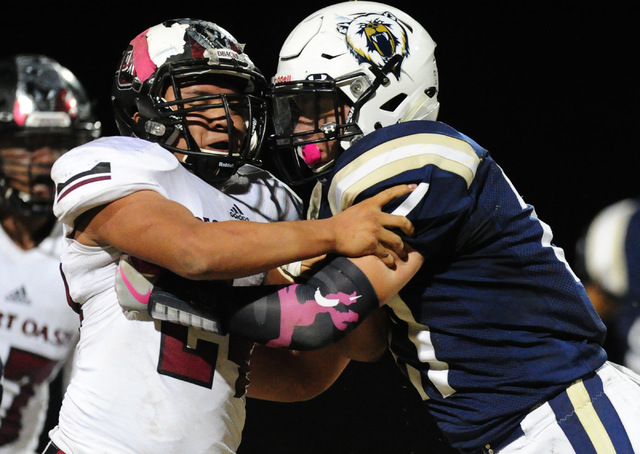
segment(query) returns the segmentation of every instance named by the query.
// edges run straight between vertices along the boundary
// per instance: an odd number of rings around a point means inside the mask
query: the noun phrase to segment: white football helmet
[[[327,140],[340,140],[344,149],[360,137],[382,127],[409,120],[435,120],[438,113],[438,74],[434,55],[435,43],[425,29],[411,17],[397,8],[381,3],[366,1],[347,1],[321,9],[304,19],[290,34],[281,48],[277,70],[272,80],[271,93],[274,111],[274,125],[277,156],[283,152],[282,146],[294,151],[293,156],[303,173],[310,174],[295,149],[318,140],[307,140],[314,133],[322,132]],[[316,120],[314,130],[304,131],[297,125],[299,113],[307,105],[326,105],[328,95],[337,107],[346,102],[351,108],[346,123],[320,127]],[[301,175],[292,178],[289,174],[291,185],[308,179]],[[284,165],[283,172],[290,174],[291,165]]]

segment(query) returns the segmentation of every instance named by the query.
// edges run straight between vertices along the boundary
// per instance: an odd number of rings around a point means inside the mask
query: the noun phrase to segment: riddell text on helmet
[[[290,75],[286,75],[284,76],[275,76],[273,80],[273,84],[274,83],[290,82],[292,80],[292,76]]]

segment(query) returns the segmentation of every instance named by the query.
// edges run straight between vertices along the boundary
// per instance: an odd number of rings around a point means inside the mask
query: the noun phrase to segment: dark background
[[[441,119],[488,148],[527,202],[534,205],[540,218],[552,226],[556,245],[562,247],[572,263],[576,240],[588,221],[605,206],[624,197],[637,196],[639,93],[637,16],[632,3],[576,1],[439,1],[400,0],[386,2],[406,11],[425,26],[438,45],[436,53],[441,83]],[[0,32],[2,57],[19,52],[39,52],[55,58],[77,75],[95,101],[106,135],[116,134],[109,103],[111,78],[120,55],[130,39],[148,27],[169,18],[188,17],[210,20],[226,28],[241,42],[247,43],[246,51],[269,78],[274,72],[278,50],[291,29],[305,16],[334,2],[298,2],[286,0],[259,3],[253,8],[246,2],[177,2],[168,9],[169,2],[54,2],[38,7],[24,1],[13,13],[4,12]],[[378,364],[352,364],[330,391],[312,401],[299,404],[272,404],[250,401],[242,453],[405,453],[440,452],[437,434],[432,436],[430,421],[416,405],[417,396],[398,375],[388,356]]]

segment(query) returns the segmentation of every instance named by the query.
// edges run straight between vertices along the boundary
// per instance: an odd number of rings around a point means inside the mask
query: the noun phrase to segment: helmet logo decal
[[[192,23],[174,23],[167,22],[146,30],[133,39],[130,43],[130,48],[122,60],[118,73],[129,75],[124,77],[118,77],[118,83],[120,87],[128,87],[133,76],[143,83],[153,76],[156,70],[162,65],[169,61],[182,61],[192,59],[207,59],[214,64],[225,58],[247,62],[247,58],[243,53],[243,45],[239,43],[223,29],[219,27],[212,29],[196,22]]]
[[[187,24],[181,24],[175,23],[168,27],[164,26],[151,28],[139,35],[131,41],[133,48],[133,59],[135,67],[135,72],[138,78],[143,82],[153,75],[156,69],[167,61],[171,56],[178,55],[182,55],[185,51],[185,44],[184,37]]]
[[[347,46],[352,55],[361,63],[369,63],[381,67],[396,54],[405,57],[409,55],[409,44],[406,30],[394,15],[388,12],[363,14],[348,22],[342,22],[337,25],[337,30],[345,36]],[[399,80],[401,63],[394,69],[394,74]]]
[[[156,67],[149,55],[148,43],[147,41],[146,32],[139,35],[131,41],[132,47],[131,55],[127,55],[126,62],[121,69],[129,71],[134,74],[144,82],[152,75],[156,68]]]

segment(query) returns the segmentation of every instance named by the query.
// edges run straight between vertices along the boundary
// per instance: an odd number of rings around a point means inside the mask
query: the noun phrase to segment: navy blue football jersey
[[[340,155],[328,180],[317,188],[309,216],[327,217],[387,188],[402,183],[415,183],[419,186],[408,196],[392,201],[384,211],[406,215],[415,226],[415,236],[404,240],[424,256],[425,264],[388,306],[392,323],[390,347],[400,368],[412,382],[452,445],[461,450],[476,449],[507,437],[531,408],[564,390],[570,383],[593,372],[607,360],[602,344],[606,331],[587,296],[584,288],[566,261],[562,250],[553,244],[551,229],[537,217],[533,207],[525,203],[488,152],[463,134],[440,122],[416,121],[389,126],[366,136]]]

